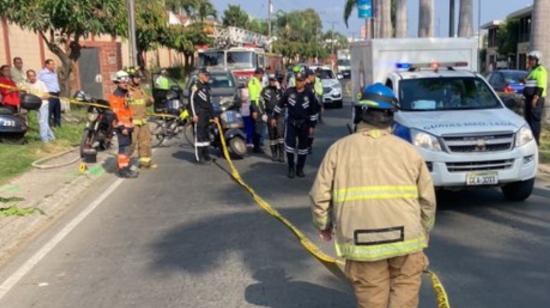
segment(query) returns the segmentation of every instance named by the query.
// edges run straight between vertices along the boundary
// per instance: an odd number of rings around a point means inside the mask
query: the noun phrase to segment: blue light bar
[[[396,68],[399,69],[408,69],[412,68],[412,64],[410,63],[396,63]]]

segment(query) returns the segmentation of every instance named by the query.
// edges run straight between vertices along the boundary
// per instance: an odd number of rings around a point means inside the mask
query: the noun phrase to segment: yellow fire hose
[[[231,176],[242,188],[250,194],[258,206],[264,210],[273,217],[281,222],[286,227],[290,230],[304,248],[309,253],[337,277],[347,281],[347,279],[342,269],[344,263],[326,254],[317,246],[300,230],[271,206],[271,205],[255,192],[253,188],[244,181],[231,159],[223,136],[220,133],[220,138],[223,154],[229,166]],[[430,270],[425,272],[430,276],[432,283],[432,287],[435,294],[438,308],[450,308],[449,300],[443,285],[436,274]],[[215,122],[221,132],[222,128],[219,122]]]
[[[309,253],[337,277],[343,280],[348,281],[342,269],[344,263],[326,254],[317,246],[300,230],[276,210],[266,201],[254,191],[252,187],[245,182],[231,160],[224,137],[220,133],[220,138],[223,154],[229,166],[232,178],[244,189],[252,196],[257,205],[288,228],[306,250]],[[450,308],[449,300],[443,285],[437,275],[431,271],[425,271],[430,276],[432,283],[432,287],[436,297],[438,308]],[[70,98],[64,98],[71,104],[87,106],[93,106],[99,108],[110,109],[110,107],[98,104],[84,102]],[[147,115],[169,118],[176,118],[178,117],[170,114],[162,114],[152,113]],[[17,91],[25,91],[27,90],[0,84],[0,88],[5,88]],[[220,132],[222,128],[219,122],[215,122]],[[190,116],[184,112],[183,117]],[[84,167],[81,165],[81,172]],[[60,153],[59,156],[66,153]],[[50,159],[57,157],[56,155]]]

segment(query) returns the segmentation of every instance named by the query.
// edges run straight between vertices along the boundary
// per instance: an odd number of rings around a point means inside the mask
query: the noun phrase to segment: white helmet
[[[538,60],[540,63],[542,60],[542,54],[541,52],[537,50],[533,50],[528,53],[528,57],[530,58],[534,58]]]
[[[113,75],[112,80],[115,83],[122,82],[126,81],[127,83],[129,80],[129,75],[126,71],[122,70],[120,70]]]

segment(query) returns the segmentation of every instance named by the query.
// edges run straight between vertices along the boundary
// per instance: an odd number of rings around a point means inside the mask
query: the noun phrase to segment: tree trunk
[[[396,18],[395,22],[396,30],[396,37],[399,38],[407,37],[408,35],[408,15],[407,0],[397,0],[396,3]]]
[[[418,37],[433,37],[433,0],[420,0],[419,7],[419,22]]]
[[[77,62],[80,56],[81,47],[78,42],[80,37],[78,34],[71,40],[69,34],[66,40],[70,42],[68,46],[65,50],[54,42],[54,32],[50,33],[50,39],[43,32],[39,32],[39,34],[44,40],[49,50],[58,57],[61,63],[61,68],[58,69],[58,79],[60,87],[61,96],[70,97],[71,93],[71,75],[73,72],[73,67]]]
[[[550,27],[550,19],[547,17],[550,16],[550,0],[534,0],[534,6],[532,20],[532,25],[530,43],[530,50],[539,50],[542,54],[542,61],[543,65],[548,66],[550,58],[550,38],[548,30]],[[549,102],[545,102],[545,110],[544,123],[550,123],[550,113]]]
[[[460,0],[459,18],[458,31],[458,37],[471,37],[473,34],[473,0]]]
[[[373,0],[373,13],[372,11],[373,16],[373,20],[374,34],[373,38],[379,38],[382,36],[381,29],[381,22],[382,16],[381,11],[381,4],[382,0]]]
[[[391,1],[386,0],[386,1],[379,0],[378,3],[382,6],[380,7],[381,15],[381,20],[380,24],[381,26],[380,33],[380,37],[383,38],[391,38],[393,35],[393,31],[391,17]]]

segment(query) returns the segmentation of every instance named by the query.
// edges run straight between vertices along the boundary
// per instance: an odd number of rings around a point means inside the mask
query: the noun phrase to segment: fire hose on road
[[[344,265],[343,261],[334,258],[326,254],[317,246],[300,230],[276,210],[266,201],[254,191],[254,189],[244,181],[231,159],[223,135],[220,139],[222,146],[223,154],[229,166],[229,173],[234,180],[246,191],[251,195],[257,205],[264,210],[271,216],[279,221],[293,233],[305,250],[309,253],[322,264],[332,273],[337,277],[346,281],[348,281],[342,269]],[[432,284],[432,288],[435,294],[438,308],[450,308],[448,296],[445,289],[438,276],[433,272],[429,270],[425,272],[430,277]],[[218,129],[222,130],[220,123],[217,122]]]

